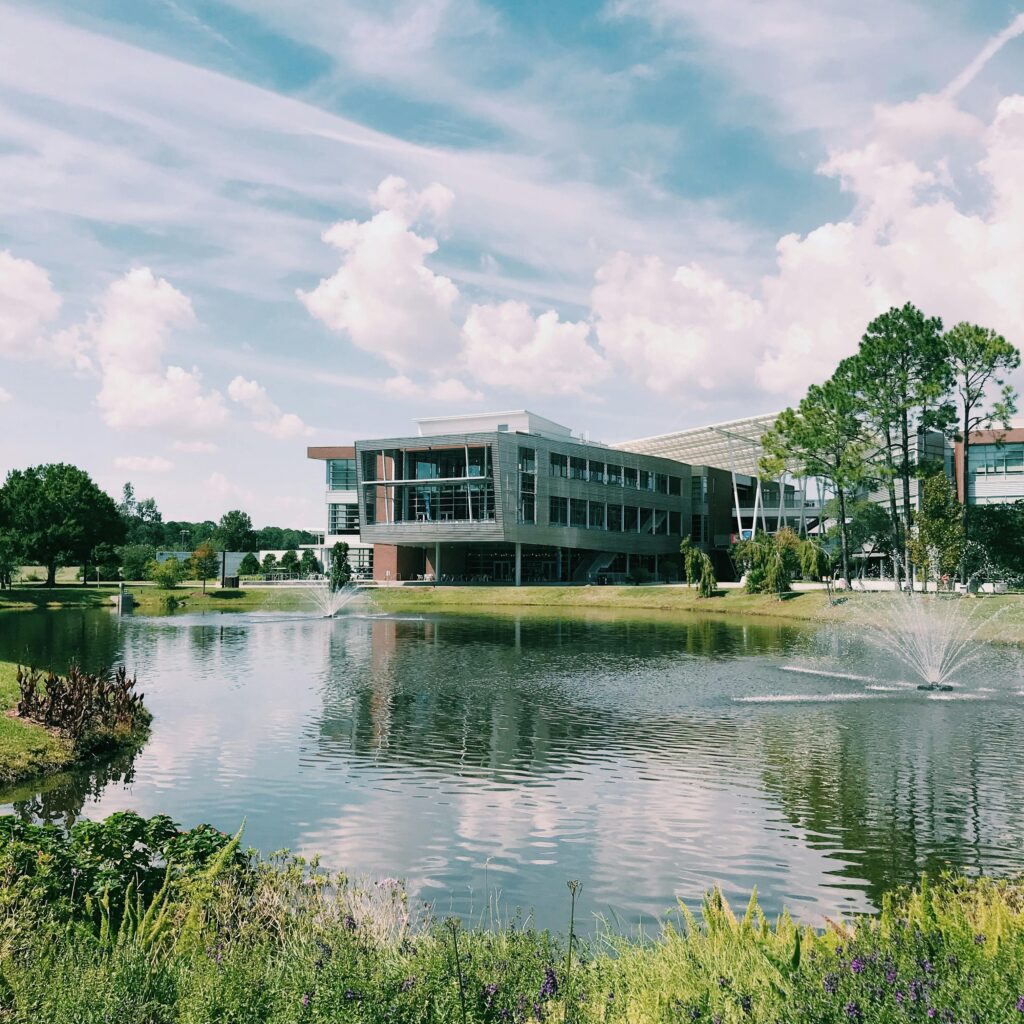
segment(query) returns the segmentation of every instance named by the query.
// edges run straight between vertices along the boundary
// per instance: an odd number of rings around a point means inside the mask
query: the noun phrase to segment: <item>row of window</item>
[[[1002,446],[992,445],[973,445],[970,449],[970,471],[976,474],[989,475],[1015,474],[1024,473],[1024,444],[1008,443]]]
[[[335,534],[351,532],[358,532],[360,527],[358,503],[330,503],[328,507],[328,534]]]
[[[551,496],[549,500],[549,525],[622,532],[662,535],[681,535],[681,517],[679,512],[625,505],[608,504],[580,499]]]
[[[356,488],[356,459],[332,459],[326,461],[326,473],[328,490],[351,490]]]
[[[681,479],[676,477],[584,458],[564,455],[551,452],[549,468],[551,476],[612,485],[664,494],[679,495],[681,491]]]

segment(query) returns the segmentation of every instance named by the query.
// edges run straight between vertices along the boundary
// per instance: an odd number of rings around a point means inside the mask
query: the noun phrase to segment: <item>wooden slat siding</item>
[[[355,446],[309,446],[307,449],[307,458],[313,460],[350,459],[355,458]]]
[[[681,537],[690,535],[690,466],[674,460],[579,442],[512,432],[490,432],[377,439],[356,442],[361,516],[362,512],[362,452],[384,449],[424,450],[490,446],[494,472],[495,514],[494,522],[410,522],[399,524],[362,524],[362,538],[376,543],[426,545],[435,543],[518,542],[535,545],[636,554],[678,554]],[[680,534],[654,535],[550,525],[548,519],[551,495],[680,512]],[[651,472],[665,473],[680,480],[679,496],[549,475],[550,452]],[[532,447],[536,454],[536,524],[517,523],[518,447]]]

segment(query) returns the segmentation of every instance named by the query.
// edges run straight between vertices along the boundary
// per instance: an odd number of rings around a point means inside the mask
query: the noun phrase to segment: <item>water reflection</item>
[[[245,818],[248,841],[268,851],[282,847],[323,853],[328,863],[352,872],[401,875],[442,910],[478,916],[495,888],[506,906],[534,907],[542,924],[562,925],[566,878],[584,879],[584,911],[614,912],[628,923],[658,915],[678,897],[693,902],[715,881],[741,900],[755,883],[770,913],[787,904],[811,919],[872,906],[883,888],[943,865],[1004,873],[1024,869],[1020,801],[1024,772],[1017,721],[1024,702],[1007,686],[956,707],[924,701],[915,691],[865,692],[864,683],[784,671],[794,661],[822,652],[816,635],[777,624],[736,625],[722,620],[620,620],[605,618],[400,618],[347,615],[333,622],[301,616],[226,615],[117,620],[103,613],[80,611],[0,620],[0,659],[18,651],[96,665],[124,660],[139,676],[156,717],[152,737],[132,768],[122,767],[15,800],[17,813],[69,820],[79,812],[95,817],[124,807],[232,828]]]

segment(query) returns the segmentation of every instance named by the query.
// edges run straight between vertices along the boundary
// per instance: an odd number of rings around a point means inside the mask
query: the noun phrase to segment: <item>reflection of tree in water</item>
[[[134,780],[134,767],[139,748],[120,753],[111,758],[82,769],[54,776],[44,781],[40,789],[27,790],[22,787],[0,798],[0,802],[10,802],[15,815],[26,821],[47,822],[70,827],[81,814],[87,801],[97,799],[109,784],[128,785]]]
[[[878,906],[883,892],[897,884],[911,883],[923,872],[935,873],[950,868],[973,873],[1003,873],[1021,868],[1021,851],[1019,838],[1024,816],[1010,795],[1024,780],[1013,751],[1002,748],[998,735],[1005,730],[978,727],[977,723],[921,714],[921,709],[899,703],[883,715],[845,706],[841,715],[823,711],[806,715],[800,720],[782,714],[764,723],[760,739],[764,757],[763,779],[766,790],[778,800],[787,819],[805,834],[810,845],[833,852],[847,864],[837,867],[837,874],[866,881],[869,898]]]
[[[0,636],[0,660],[20,662],[64,673],[74,661],[89,672],[112,666],[118,660],[121,644],[118,620],[112,611],[104,609],[66,609],[54,611],[25,612],[6,616]]]

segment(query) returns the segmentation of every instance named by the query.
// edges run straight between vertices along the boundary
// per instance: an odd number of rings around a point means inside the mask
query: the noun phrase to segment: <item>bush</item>
[[[123,666],[111,677],[104,673],[92,674],[73,666],[66,676],[57,676],[52,671],[45,675],[35,670],[18,666],[16,677],[19,696],[16,705],[16,712],[20,717],[61,733],[80,752],[87,753],[114,746],[136,736],[148,727],[152,717],[143,704],[143,695],[136,690],[137,678],[129,678]]]
[[[147,578],[153,582],[161,589],[170,590],[176,588],[183,577],[183,568],[180,562],[173,556],[163,562],[151,561],[147,567]]]
[[[118,549],[121,565],[122,578],[126,580],[143,580],[148,578],[148,565],[156,560],[156,550],[152,545],[144,544],[133,544],[123,546]]]
[[[258,559],[254,552],[249,552],[243,558],[239,566],[239,574],[245,576],[254,576],[260,573],[261,567]]]
[[[705,552],[700,552],[700,577],[698,583],[698,598],[709,598],[715,596],[717,589],[717,580],[714,573],[713,564],[709,556]]]

